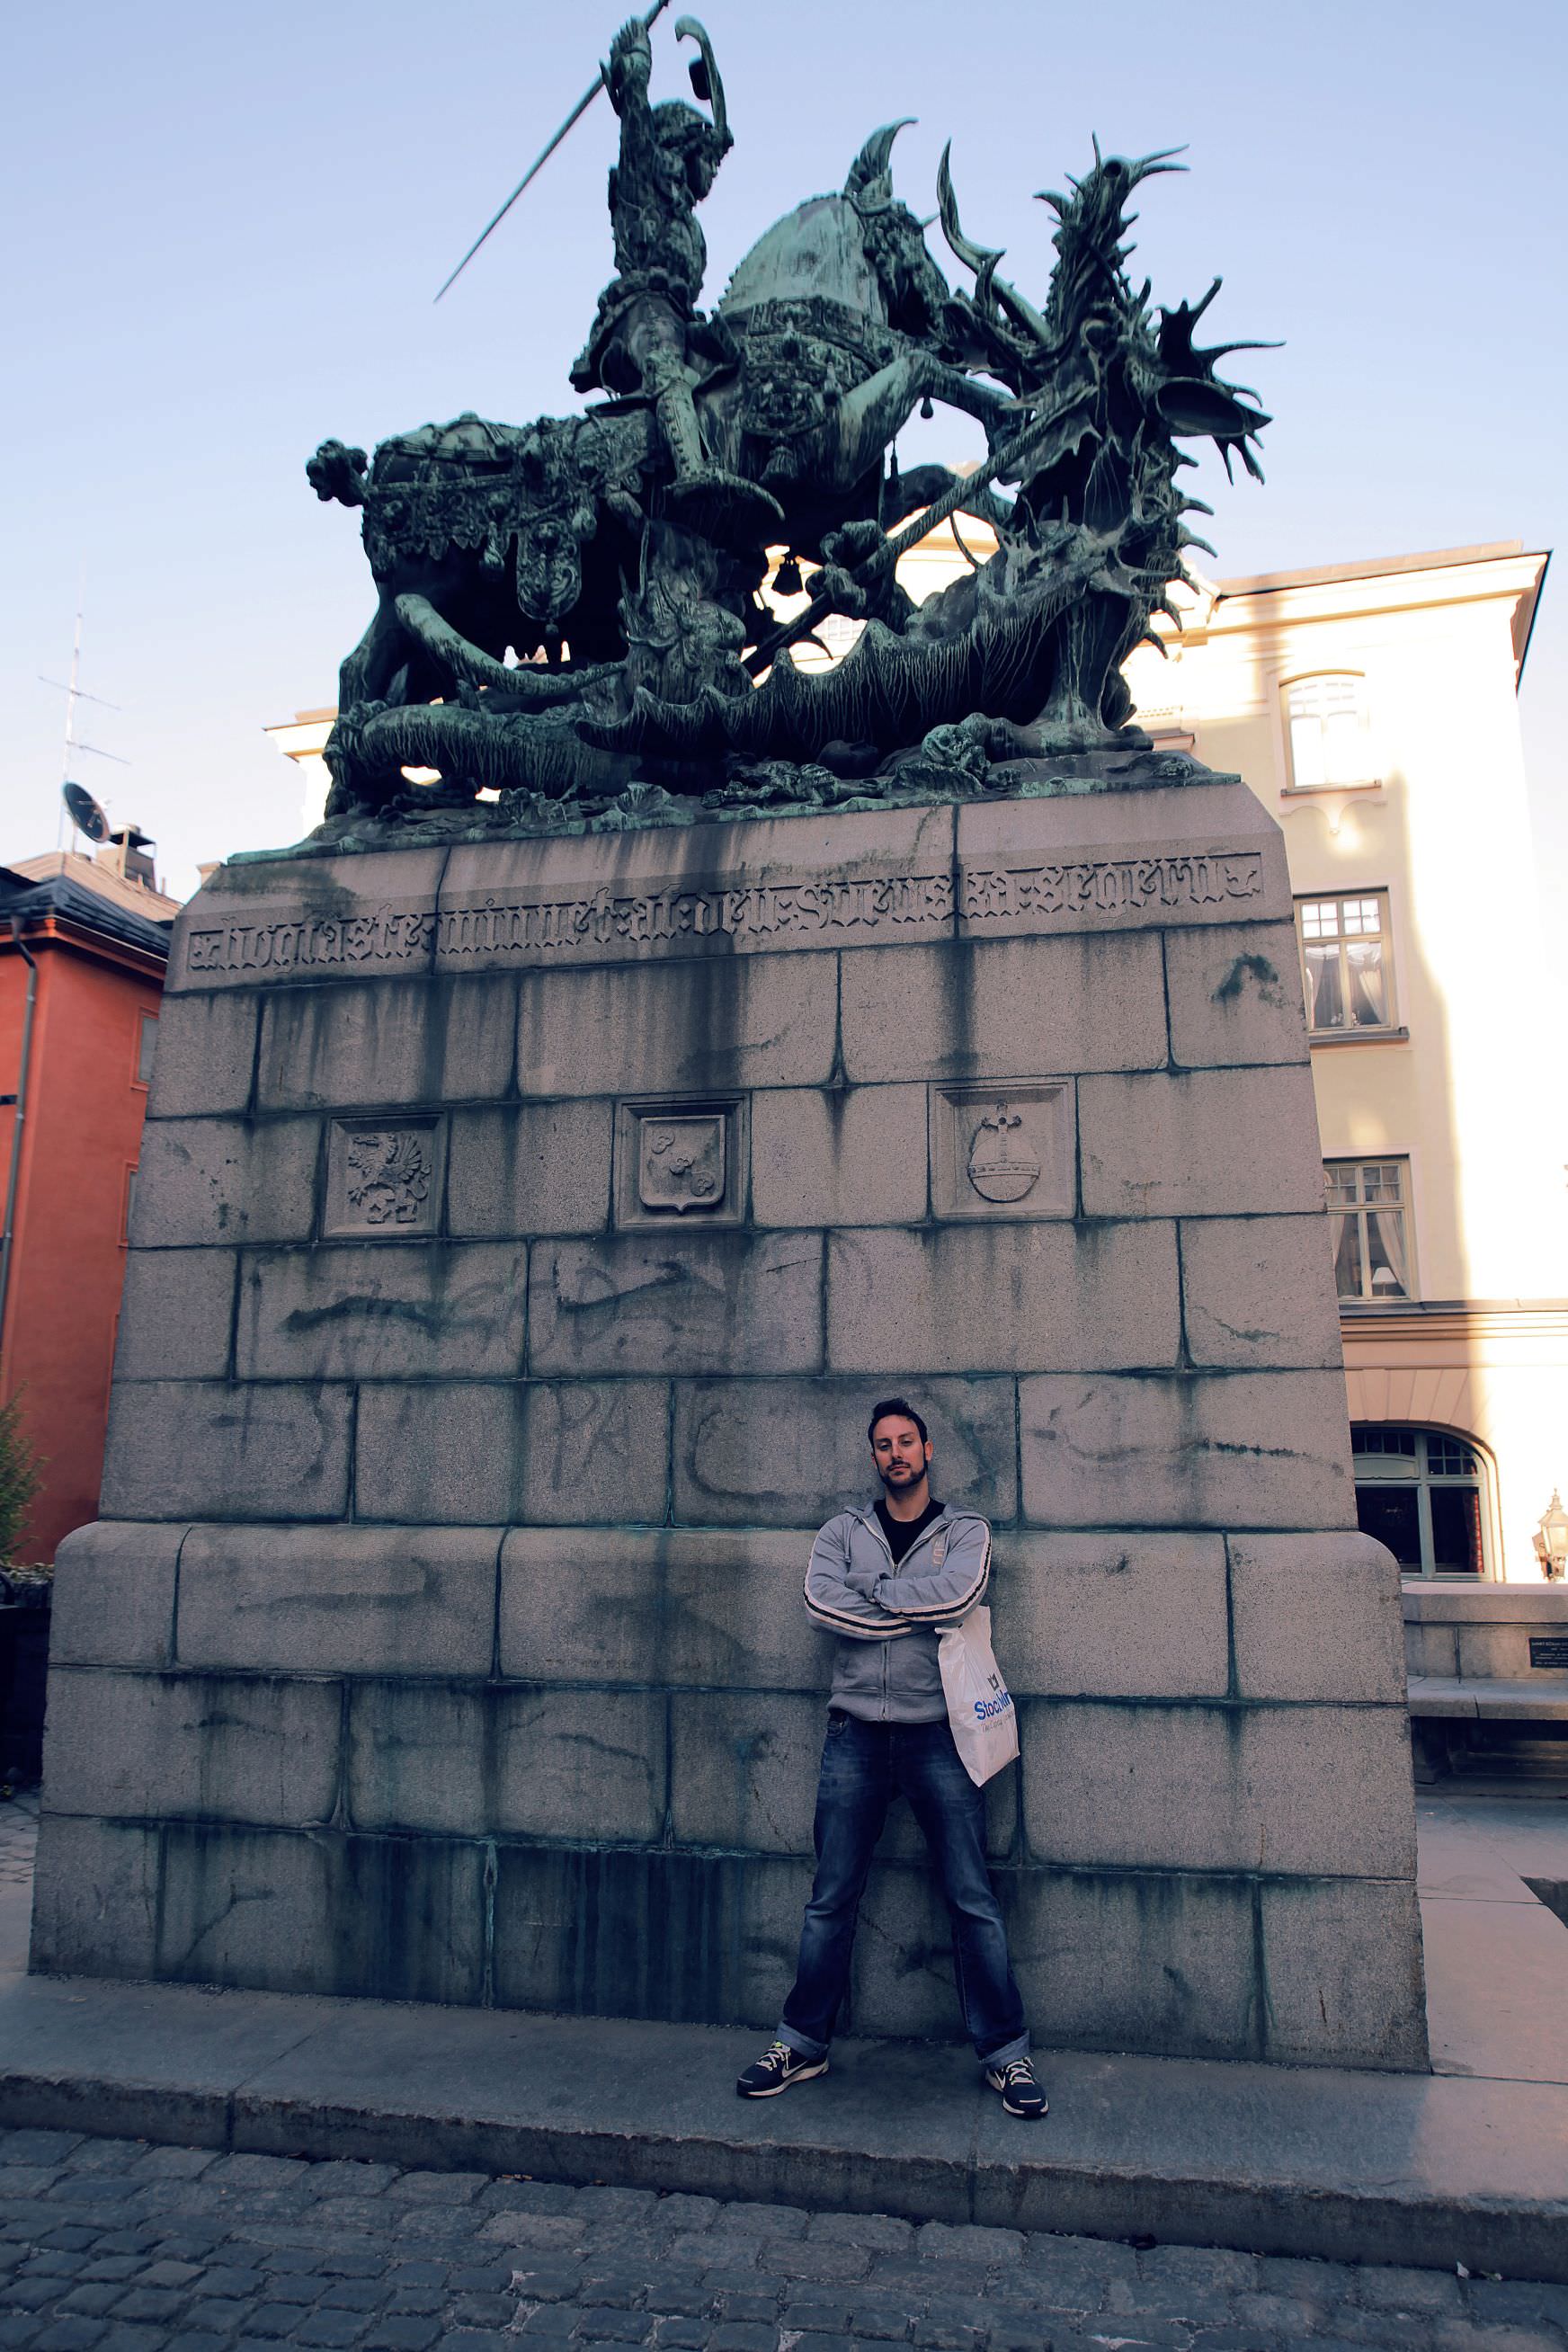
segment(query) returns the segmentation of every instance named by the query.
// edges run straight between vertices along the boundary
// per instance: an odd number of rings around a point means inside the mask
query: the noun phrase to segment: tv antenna
[[[61,815],[57,826],[57,847],[60,846],[66,814],[71,816],[73,833],[84,829],[78,824],[76,810],[67,793],[75,752],[82,752],[128,766],[131,761],[80,740],[75,733],[76,705],[83,700],[119,712],[122,707],[79,688],[79,676],[85,578],[79,585],[68,681],[58,681],[37,673],[40,682],[67,695],[60,782]],[[102,838],[89,834],[89,838]]]

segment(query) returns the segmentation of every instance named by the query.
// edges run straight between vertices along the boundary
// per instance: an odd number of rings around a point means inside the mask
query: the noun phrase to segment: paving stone
[[[362,2313],[321,2308],[305,2315],[293,2332],[292,2340],[299,2344],[325,2347],[345,2347],[357,2343],[369,2326],[369,2315]]]
[[[806,2234],[814,2242],[868,2248],[875,2252],[907,2252],[913,2247],[916,2229],[912,2223],[891,2216],[841,2213],[820,2213],[811,2216]]]
[[[653,2322],[647,2314],[593,2303],[583,2310],[579,2332],[581,2336],[590,2341],[637,2344],[643,2342],[651,2333]]]
[[[553,2344],[563,2342],[574,2332],[579,2323],[580,2314],[575,2305],[543,2304],[531,2309],[525,2303],[519,2309],[527,2314],[521,2323],[521,2332],[533,2339]]]
[[[775,2324],[756,2322],[726,2322],[715,2326],[709,2338],[709,2352],[774,2352],[779,2341],[779,2331]]]
[[[452,2316],[462,2325],[501,2327],[510,2324],[515,2313],[516,2296],[505,2293],[459,2294],[451,2303]]]
[[[1262,2292],[1327,2301],[1337,2296],[1352,2301],[1359,2273],[1353,2265],[1334,2263],[1308,2257],[1266,2256],[1258,2258],[1257,2285]]]
[[[914,2321],[910,2338],[917,2347],[932,2347],[934,2352],[980,2352],[985,2342],[985,2327],[969,2322],[925,2317]]]
[[[75,2148],[84,2145],[85,2136],[69,2132],[22,2127],[0,2134],[0,2167],[19,2164],[57,2165]]]
[[[1568,2284],[1473,2279],[1466,2290],[1470,2315],[1479,2321],[1539,2326],[1544,2322],[1568,2333]],[[1447,2273],[1415,2273],[1415,2278],[1436,2282],[1443,2290],[1453,2290],[1457,2299],[1460,2282]],[[1454,2307],[1436,2299],[1436,2289],[1428,2289],[1429,2301],[1410,2304],[1409,2308],[1434,2310]]]
[[[1180,2320],[1189,2326],[1229,2323],[1235,2316],[1234,2302],[1224,2293],[1178,2279],[1142,2279],[1136,2282],[1112,2281],[1108,2290],[1103,2310],[1110,2315],[1127,2315],[1131,2323],[1151,2317]]]
[[[787,2292],[784,2311],[784,2326],[809,2333],[842,2331],[848,2326],[851,2302],[834,2285],[791,2283]]]
[[[47,2192],[51,2203],[83,2209],[84,2213],[99,2210],[112,2214],[114,2209],[127,2203],[142,2190],[142,2183],[123,2175],[107,2176],[89,2175],[86,2177],[59,2177]]]
[[[202,2276],[202,2265],[174,2259],[163,2258],[149,2264],[136,2283],[140,2288],[177,2288],[193,2284]]]
[[[496,2293],[507,2289],[511,2284],[512,2273],[510,2264],[471,2264],[453,2266],[447,2280],[448,2290],[453,2294]]]
[[[1273,2331],[1284,2336],[1308,2336],[1326,2318],[1327,2304],[1305,2297],[1264,2291],[1240,2294],[1235,2300],[1235,2318],[1261,2331]]]
[[[377,2311],[386,2299],[389,2290],[384,2280],[378,2277],[351,2277],[336,2276],[326,2284],[321,2295],[321,2307],[349,2310],[368,2314]]]
[[[647,2288],[647,2282],[644,2272],[596,2266],[591,2264],[583,2275],[579,2292],[584,2305],[627,2310],[639,2304]]]
[[[921,2226],[916,2236],[917,2251],[922,2258],[946,2258],[989,2263],[1021,2261],[1026,2242],[1022,2232],[995,2228],[931,2222]]]
[[[774,2258],[787,2277],[826,2281],[859,2279],[870,2271],[873,2256],[868,2248],[808,2240],[784,2244],[778,2249]]]
[[[393,2315],[384,2315],[374,2321],[361,2340],[362,2352],[425,2352],[437,2342],[444,2332],[439,2322],[434,2317]]]
[[[189,2298],[181,2289],[150,2289],[136,2285],[120,2299],[113,2315],[120,2319],[156,2323],[172,2321],[180,2312]]]
[[[171,2231],[166,2229],[149,2231],[144,2223],[135,2235],[142,2244],[155,2244],[159,2252],[177,2259],[205,2261],[224,2243],[226,2233],[221,2226],[201,2227]],[[121,2236],[104,2236],[97,2242],[100,2252],[119,2251],[121,2242]]]
[[[848,2325],[857,2338],[902,2343],[907,2338],[912,2315],[905,2312],[895,2305],[884,2303],[877,2305],[859,2305],[852,2309]]]
[[[576,2295],[581,2283],[581,2272],[562,2266],[542,2265],[513,2270],[513,2284],[521,2284],[523,2292],[532,2299],[566,2302]]]
[[[673,2200],[661,2200],[657,2191],[623,2188],[603,2188],[595,2186],[579,2189],[575,2194],[573,2210],[595,2222],[637,2220],[663,2210]]]
[[[1379,2352],[1428,2352],[1433,2324],[1431,2315],[1399,2311],[1339,2307],[1334,2312],[1333,2325],[1349,2341],[1379,2348]]]
[[[1065,2315],[1059,2319],[1048,2320],[1037,2314],[1023,2316],[1006,2316],[988,2322],[988,2352],[1053,2352],[1053,2347],[1076,2346],[1080,2340],[1074,2320]]]
[[[701,2352],[710,2337],[710,2324],[703,2320],[676,2316],[658,2319],[656,2326],[653,2341],[664,2352]]]
[[[1180,2246],[1156,2246],[1137,2256],[1137,2275],[1142,2279],[1178,2282],[1198,2285],[1218,2292],[1254,2289],[1258,2284],[1258,2263],[1256,2255],[1222,2249]]]
[[[657,2278],[650,2284],[647,2304],[649,2311],[665,2316],[700,2319],[711,2325],[719,2291],[704,2279],[672,2274],[660,2263]]]
[[[1561,2352],[1563,2337],[1556,2328],[1539,2326],[1517,2326],[1462,2319],[1449,2319],[1437,2323],[1429,2337],[1432,2352]]]
[[[90,2260],[85,2260],[78,2275],[84,2283],[101,2281],[128,2281],[143,2267],[143,2258],[139,2252],[123,2254],[94,2255]]]
[[[1372,2309],[1412,2313],[1433,2312],[1460,2314],[1464,2307],[1462,2284],[1452,2272],[1389,2265],[1370,2265],[1349,2272],[1348,2289],[1362,2304]]]
[[[913,2256],[907,2259],[878,2257],[870,2281],[870,2291],[914,2294],[925,2303],[933,2296],[940,2298],[969,2294],[978,2297],[984,2294],[988,2274],[985,2267],[948,2257],[940,2263]]]
[[[87,2352],[103,2339],[107,2330],[101,2321],[70,2317],[54,2321],[32,2339],[38,2352]]]
[[[188,2180],[196,2179],[220,2160],[216,2152],[208,2149],[174,2147],[154,2147],[142,2149],[131,2168],[142,2180]]]
[[[487,2212],[519,2211],[556,2217],[573,2211],[581,2192],[565,2184],[504,2179],[491,2182],[476,2201]]]
[[[97,2352],[156,2352],[168,2341],[165,2333],[162,2328],[111,2322],[97,2345]]]
[[[420,2286],[395,2290],[387,2305],[388,2315],[395,2316],[422,2317],[444,2311],[447,2300],[444,2286]]]
[[[778,2289],[764,2292],[731,2289],[722,2292],[717,2298],[716,2316],[721,2322],[742,2321],[770,2322],[776,2317],[779,2297]]]
[[[230,2338],[205,2329],[184,2329],[163,2337],[163,2352],[225,2352]]]
[[[661,2197],[657,2202],[659,2220],[688,2231],[706,2228],[714,2222],[724,2209],[718,2200],[681,2192]]]
[[[248,2302],[239,2298],[205,2293],[188,2305],[184,2316],[187,2326],[224,2336],[238,2331],[249,2307]]]
[[[83,2140],[61,2160],[58,2168],[63,2175],[74,2177],[97,2174],[123,2175],[145,2152],[145,2143],[132,2138],[107,2137]]]

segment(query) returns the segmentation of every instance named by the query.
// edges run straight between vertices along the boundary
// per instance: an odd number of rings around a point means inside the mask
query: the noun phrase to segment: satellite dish
[[[85,788],[75,782],[68,782],[62,785],[62,798],[76,829],[96,845],[108,837],[109,824],[105,812],[98,802]]]

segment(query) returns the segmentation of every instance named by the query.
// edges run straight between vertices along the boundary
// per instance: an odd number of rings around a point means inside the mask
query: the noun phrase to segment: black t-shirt
[[[876,1515],[889,1544],[895,1568],[899,1564],[924,1528],[943,1511],[944,1507],[940,1501],[931,1500],[916,1518],[902,1521],[892,1517],[883,1498],[875,1504]]]

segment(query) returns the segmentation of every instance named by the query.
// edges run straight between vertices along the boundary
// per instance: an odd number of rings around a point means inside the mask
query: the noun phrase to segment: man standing
[[[951,1732],[939,1664],[938,1635],[984,1601],[990,1574],[990,1528],[979,1514],[951,1510],[930,1494],[931,1447],[924,1421],[901,1397],[876,1404],[868,1432],[883,1493],[872,1507],[841,1512],[820,1530],[812,1548],[804,1591],[807,1613],[838,1638],[814,1827],[816,1871],[803,1925],[796,1980],[784,2004],[778,2037],[736,2084],[742,2097],[768,2097],[827,2070],[827,2047],[847,1987],[859,1902],[890,1800],[907,1795],[940,1874],[952,1921],[955,1978],[965,2024],[989,2084],[1010,2114],[1033,2119],[1047,2111],[1032,2067],[1022,2000],[1009,1963],[1004,1923],[984,1864],[984,1796],[962,1764]]]

